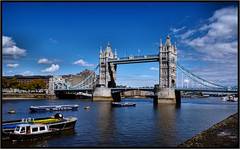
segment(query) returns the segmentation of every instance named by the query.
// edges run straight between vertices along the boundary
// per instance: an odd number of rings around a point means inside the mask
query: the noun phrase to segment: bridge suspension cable
[[[94,79],[95,71],[99,68],[99,64],[98,64],[87,78],[86,78],[79,83],[75,85],[70,87],[72,89],[78,88],[79,87],[83,88],[84,87],[90,87],[94,85],[96,83],[97,79],[95,77]],[[85,83],[92,78],[93,76],[94,80],[93,82],[89,82],[91,83],[87,85]]]
[[[194,74],[188,70],[184,68],[184,67],[177,63],[177,67],[187,76],[196,82],[204,86],[209,87],[222,88],[227,89],[227,87],[223,86],[207,80],[200,77]]]

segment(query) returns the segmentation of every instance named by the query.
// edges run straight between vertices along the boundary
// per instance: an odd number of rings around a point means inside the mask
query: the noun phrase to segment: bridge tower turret
[[[159,85],[155,86],[155,93],[158,103],[164,103],[168,102],[172,103],[173,101],[175,104],[176,100],[175,97],[176,77],[176,66],[177,54],[177,50],[176,45],[172,45],[171,41],[170,36],[167,36],[166,40],[165,45],[163,45],[161,40],[160,39],[159,54]]]
[[[100,58],[99,62],[100,66],[99,73],[99,84],[105,87],[114,87],[116,86],[115,82],[116,78],[116,66],[112,65],[114,64],[108,63],[109,58],[110,59],[112,59],[116,57],[116,54],[113,53],[110,43],[108,41],[108,44],[105,50],[104,51],[100,51]]]
[[[116,51],[115,54],[113,52],[110,43],[108,42],[107,46],[103,52],[101,49],[99,56],[99,85],[94,89],[93,96],[93,101],[113,101],[113,99],[110,88],[115,87],[116,87],[116,82],[115,84],[116,78],[116,65],[112,64],[114,63],[109,63],[109,59],[113,59],[117,57]]]

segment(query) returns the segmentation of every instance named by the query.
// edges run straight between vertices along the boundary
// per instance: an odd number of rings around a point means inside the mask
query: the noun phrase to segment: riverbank
[[[239,130],[238,121],[238,115],[237,113],[232,115],[220,122],[214,125],[208,129],[204,131],[190,139],[179,145],[178,146],[178,147],[185,148],[230,148],[237,148],[239,147],[238,134],[238,128]]]
[[[22,98],[14,97],[3,97],[2,100],[28,100],[37,99],[41,99],[39,98],[33,98],[21,97]]]
[[[41,93],[28,93],[20,94],[16,93],[12,94],[13,93],[9,94],[5,94],[5,92],[2,96],[2,100],[21,100],[36,99],[55,99],[56,97],[52,95],[43,94]]]

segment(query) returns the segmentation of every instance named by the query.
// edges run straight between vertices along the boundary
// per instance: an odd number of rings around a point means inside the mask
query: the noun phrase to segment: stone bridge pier
[[[176,100],[175,89],[168,88],[164,88],[160,87],[157,85],[155,85],[154,90],[154,95],[155,95],[154,99],[154,103],[176,103]]]

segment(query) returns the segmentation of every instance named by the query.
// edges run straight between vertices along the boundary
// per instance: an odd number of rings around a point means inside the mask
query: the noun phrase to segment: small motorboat
[[[14,109],[10,109],[8,112],[8,114],[16,114],[16,111]]]
[[[10,138],[10,134],[14,132],[17,126],[25,124],[32,124],[30,125],[38,124],[42,124],[47,125],[49,130],[51,129],[68,130],[74,129],[77,119],[76,117],[69,117],[67,118],[63,117],[63,115],[59,113],[58,113],[53,116],[42,118],[24,118],[20,120],[4,121],[2,123],[2,134],[4,138],[2,139],[8,139]]]
[[[136,104],[134,103],[130,103],[126,102],[124,103],[116,102],[112,102],[112,106],[115,107],[127,107],[136,106]]]
[[[10,133],[10,140],[20,141],[27,140],[35,140],[40,138],[44,138],[58,134],[62,133],[61,132],[61,129],[53,128],[49,128],[47,125],[43,124],[20,124],[16,126],[13,133]]]
[[[71,110],[73,111],[78,110],[79,105],[56,105],[52,106],[30,106],[30,108],[29,108],[31,112],[38,112],[53,111],[58,111]]]
[[[222,98],[223,101],[233,102],[237,102],[238,100],[238,98],[231,95],[223,97]]]
[[[90,106],[86,106],[86,107],[83,108],[86,109],[88,109],[86,110],[90,109]]]

